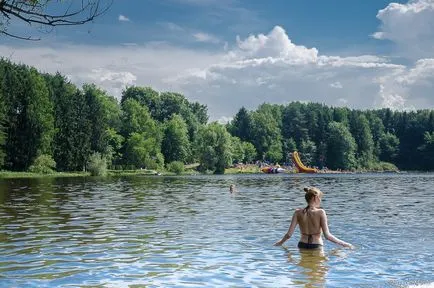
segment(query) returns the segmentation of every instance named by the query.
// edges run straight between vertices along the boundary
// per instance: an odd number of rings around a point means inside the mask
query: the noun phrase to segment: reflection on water
[[[328,258],[325,253],[323,249],[317,249],[311,250],[301,249],[294,255],[287,249],[288,262],[292,264],[301,268],[301,272],[303,275],[304,280],[298,280],[293,282],[296,284],[305,284],[304,287],[323,287],[326,282],[326,277],[328,270]]]
[[[413,174],[395,175],[383,174],[379,175],[245,175],[177,177],[77,178],[56,178],[0,180],[0,287],[61,287],[67,285],[85,287],[145,287],[397,287],[390,283],[432,283],[434,271],[431,258],[434,253],[433,224],[434,209],[421,208],[434,206],[434,197],[431,186],[434,179],[434,174]],[[286,244],[287,250],[271,246],[287,230],[293,209],[305,206],[302,188],[307,185],[318,186],[326,193],[322,203],[328,214],[330,228],[333,234],[356,245],[357,249],[349,251],[326,241],[323,251],[297,250],[298,230]],[[229,193],[229,184],[235,184],[238,192],[233,194]]]

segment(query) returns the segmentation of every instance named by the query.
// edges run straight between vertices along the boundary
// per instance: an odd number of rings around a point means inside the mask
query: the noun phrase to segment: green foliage
[[[216,174],[223,174],[226,168],[232,164],[232,156],[231,137],[224,126],[215,122],[201,127],[199,131],[195,146],[200,165],[199,168],[202,171],[211,171]]]
[[[244,159],[242,160],[246,163],[250,163],[254,161],[257,157],[257,152],[253,144],[249,142],[242,142],[244,154]]]
[[[370,170],[375,171],[388,172],[397,171],[399,170],[396,165],[392,164],[394,163],[386,162],[376,162],[375,164],[374,162],[370,168]]]
[[[162,132],[157,122],[152,119],[147,107],[132,99],[128,99],[123,104],[123,134],[126,139],[124,150],[124,161],[129,164],[133,165],[137,168],[155,169],[160,168],[164,165],[164,157],[161,152]]]
[[[237,112],[237,113],[234,118],[228,126],[228,130],[232,135],[237,137],[242,141],[252,141],[250,133],[252,132],[252,120],[251,116],[247,110],[243,107]]]
[[[3,113],[4,120],[7,124],[6,132],[7,136],[5,143],[6,163],[5,168],[16,171],[26,171],[40,153],[50,153],[54,133],[53,116],[52,111],[53,107],[49,97],[49,92],[45,80],[35,69],[22,65],[14,65],[9,62],[2,60],[0,63],[0,86],[4,104]]]
[[[108,144],[107,159],[111,162],[112,162],[116,163],[121,162],[122,156],[121,149],[125,140],[123,136],[119,134],[118,133],[114,128],[110,127],[105,132],[105,137],[107,137]]]
[[[164,137],[162,143],[162,152],[166,161],[167,162],[171,162],[176,161],[186,162],[190,155],[191,151],[187,125],[181,116],[175,113],[170,120],[166,123],[164,131]]]
[[[274,115],[274,110],[269,108],[253,112],[252,114],[253,124],[252,135],[253,139],[253,143],[258,153],[258,157],[275,162],[280,162],[283,156],[282,145],[282,140],[281,132],[280,128],[279,115]]]
[[[398,138],[394,135],[388,132],[384,134],[379,138],[380,156],[379,155],[380,160],[390,162],[394,161],[398,155],[399,151],[399,146],[400,142]]]
[[[304,113],[302,111],[303,104],[297,102],[283,108],[282,115],[283,119],[282,124],[282,135],[285,139],[292,138],[296,144],[301,144],[301,141],[308,138],[308,134],[307,123]]]
[[[424,158],[423,161],[423,168],[427,170],[434,170],[434,132],[430,132],[426,131],[424,134],[424,143],[420,146],[418,148],[419,151],[421,151]]]
[[[3,131],[4,129],[2,125],[0,123],[0,170],[4,164],[4,161],[6,154],[4,150],[4,145],[6,141],[6,139],[5,135]]]
[[[282,157],[283,159],[282,147],[281,143],[278,141],[276,141],[269,146],[268,150],[265,154],[265,160],[271,161],[272,163],[276,163],[281,161]]]
[[[126,149],[124,158],[126,162],[135,166],[135,168],[153,169],[157,169],[161,168],[164,164],[164,157],[160,151],[160,147],[158,141],[158,139],[151,136],[149,137],[145,132],[139,133],[133,132],[127,140],[126,143]]]
[[[109,137],[114,136],[108,132],[109,129],[120,128],[120,119],[121,111],[115,99],[107,95],[105,91],[99,89],[94,85],[85,84],[83,87],[84,96],[86,100],[86,105],[88,108],[88,115],[87,119],[90,127],[90,150],[104,154],[109,154],[113,147],[110,146],[109,141],[113,139]]]
[[[317,152],[317,148],[314,142],[310,140],[303,140],[301,143],[300,147],[300,151],[303,157],[303,162],[305,165],[312,166],[314,163],[315,156]]]
[[[113,168],[140,168],[159,169],[167,162],[200,163],[200,170],[223,174],[224,169],[235,162],[252,162],[256,160],[268,160],[273,162],[290,161],[289,155],[295,150],[300,151],[307,165],[340,169],[394,170],[396,166],[401,169],[434,170],[434,110],[427,110],[396,112],[386,109],[367,111],[351,110],[347,108],[329,107],[321,104],[293,102],[285,105],[263,104],[256,109],[249,111],[243,107],[237,112],[233,120],[225,126],[215,123],[208,124],[207,106],[194,102],[190,102],[181,93],[159,92],[147,87],[130,87],[123,91],[121,103],[93,84],[85,84],[81,90],[71,83],[63,75],[42,75],[34,69],[23,65],[16,65],[6,60],[0,60],[0,167],[11,170],[24,171],[37,166],[40,155],[52,155],[58,171],[83,171],[87,166],[91,155],[96,152]]]
[[[364,165],[364,163],[369,163],[373,161],[374,151],[374,142],[373,138],[367,118],[364,115],[353,112],[351,116],[350,127],[351,125],[351,133],[355,140],[357,146],[356,157],[359,163],[359,167]]]
[[[357,147],[354,139],[349,130],[343,123],[335,122],[330,122],[328,127],[329,135],[327,146],[328,146],[327,155],[327,165],[332,169],[342,169],[349,170],[355,168],[356,161],[355,154]]]
[[[6,155],[6,154],[4,150],[4,146],[6,142],[5,127],[4,128],[5,118],[5,109],[4,99],[2,93],[2,87],[1,89],[2,82],[0,82],[0,170],[4,164],[4,159]]]
[[[286,162],[290,162],[291,160],[291,154],[292,152],[297,150],[297,145],[294,139],[292,138],[290,138],[283,141],[283,151],[284,161]]]
[[[233,136],[231,137],[232,155],[232,159],[234,163],[240,163],[244,161],[245,155],[244,146],[242,141],[237,137]]]
[[[107,173],[107,159],[102,155],[98,152],[94,152],[96,153],[91,154],[88,161],[87,165],[87,169],[91,174],[93,176],[105,176]]]
[[[54,173],[56,167],[56,163],[51,156],[46,154],[42,154],[35,159],[33,163],[29,168],[29,172],[43,174],[49,174]]]
[[[178,175],[182,174],[184,171],[185,170],[184,163],[179,161],[173,161],[166,165],[168,171],[171,172],[172,172]]]

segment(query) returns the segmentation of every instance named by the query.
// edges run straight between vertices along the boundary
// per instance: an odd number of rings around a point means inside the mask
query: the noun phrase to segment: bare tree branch
[[[0,34],[23,40],[36,40],[31,37],[25,37],[6,32],[7,27],[11,24],[11,19],[27,23],[30,26],[37,24],[46,27],[64,26],[81,25],[92,21],[108,11],[114,0],[81,0],[81,4],[76,0],[0,0]],[[61,13],[58,12],[54,13],[49,10],[53,7],[58,8],[63,8]]]

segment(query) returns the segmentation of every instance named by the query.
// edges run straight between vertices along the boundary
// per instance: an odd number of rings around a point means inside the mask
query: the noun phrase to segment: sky
[[[229,121],[240,108],[255,109],[263,103],[285,104],[294,101],[313,102],[359,109],[374,109],[387,107],[395,110],[434,109],[434,0],[387,1],[383,0],[134,0],[115,0],[108,11],[91,23],[79,26],[63,27],[41,32],[39,27],[29,27],[25,24],[12,21],[7,31],[40,37],[41,41],[23,41],[0,35],[0,55],[14,62],[34,66],[42,72],[54,73],[58,71],[69,78],[74,84],[94,83],[119,99],[125,86],[149,86],[159,91],[182,92],[189,100],[207,104],[210,120]],[[51,6],[52,11],[61,10],[60,6]]]

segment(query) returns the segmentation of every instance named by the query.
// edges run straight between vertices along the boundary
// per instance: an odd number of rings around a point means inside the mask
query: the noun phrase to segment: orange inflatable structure
[[[306,166],[302,163],[298,153],[297,151],[294,151],[292,155],[292,159],[299,173],[316,173],[318,172],[317,169],[311,168]]]

